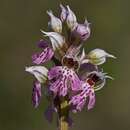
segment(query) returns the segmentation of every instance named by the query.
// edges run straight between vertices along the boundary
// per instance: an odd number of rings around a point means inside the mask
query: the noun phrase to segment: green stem
[[[59,123],[60,127],[59,125],[59,130],[68,130],[68,124],[64,119],[64,117],[61,117],[59,122],[60,124]]]
[[[59,130],[68,130],[68,123],[67,119],[68,121],[69,112],[68,101],[65,99],[64,99],[60,101],[59,110],[58,115],[59,113]]]

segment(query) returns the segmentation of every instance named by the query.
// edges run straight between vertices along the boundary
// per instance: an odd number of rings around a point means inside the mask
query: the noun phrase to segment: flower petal
[[[46,41],[42,39],[39,41],[38,41],[37,45],[39,46],[37,47],[44,49],[48,47],[49,43]]]
[[[42,83],[46,81],[47,79],[47,75],[48,71],[47,68],[46,68],[43,66],[33,66],[29,67],[26,67],[25,70],[26,71],[34,75],[39,82]]]
[[[37,53],[32,56],[33,63],[38,64],[44,63],[48,61],[53,57],[54,53],[52,49],[48,47],[44,49],[41,53]]]
[[[37,108],[40,102],[41,96],[41,85],[39,81],[35,81],[34,83],[32,95],[32,102],[34,107]]]

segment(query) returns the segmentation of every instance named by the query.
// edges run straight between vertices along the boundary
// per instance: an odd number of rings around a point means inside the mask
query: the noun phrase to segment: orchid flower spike
[[[76,113],[82,111],[86,105],[88,110],[92,109],[95,105],[96,101],[96,91],[102,89],[106,84],[106,79],[114,79],[102,71],[99,65],[105,63],[107,57],[113,58],[115,59],[116,57],[112,55],[101,49],[95,49],[91,51],[86,55],[84,47],[84,42],[90,37],[91,33],[90,23],[85,18],[85,22],[81,24],[77,22],[76,16],[69,6],[64,6],[60,3],[61,13],[59,18],[54,15],[52,11],[46,11],[50,18],[49,24],[52,30],[51,32],[46,32],[41,30],[45,39],[41,39],[38,43],[38,48],[40,48],[39,52],[34,53],[32,57],[32,63],[33,65],[29,67],[25,67],[25,71],[28,72],[34,76],[33,88],[32,93],[32,103],[35,109],[39,106],[43,92],[45,93],[46,98],[49,102],[49,106],[45,112],[46,119],[50,122],[52,122],[54,111],[58,116],[58,129],[62,129],[67,130],[68,127],[72,125],[72,120],[70,117],[69,113],[73,112]],[[43,87],[44,85],[44,91],[42,91]],[[48,39],[47,41],[46,36]]]

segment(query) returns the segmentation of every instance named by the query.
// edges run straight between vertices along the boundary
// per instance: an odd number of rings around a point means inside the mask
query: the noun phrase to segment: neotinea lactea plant
[[[95,49],[86,54],[83,47],[86,41],[90,36],[91,32],[90,23],[85,19],[84,23],[78,23],[77,19],[73,11],[67,6],[60,5],[61,11],[60,18],[56,17],[50,9],[47,13],[50,19],[48,23],[49,31],[45,31],[41,30],[41,31],[45,39],[41,39],[38,43],[38,47],[42,50],[36,53],[32,56],[32,61],[35,66],[28,67],[27,66],[25,70],[33,75],[34,75],[35,79],[33,84],[32,101],[34,107],[37,108],[40,102],[42,96],[42,92],[41,90],[43,86],[49,103],[50,104],[45,112],[45,116],[47,120],[51,122],[53,113],[56,112],[58,116],[58,130],[67,130],[72,124],[72,120],[70,117],[70,112],[77,113],[81,111],[85,106],[89,110],[93,108],[95,104],[95,92],[99,90],[104,87],[107,78],[112,79],[112,77],[108,76],[99,66],[104,63],[105,63],[107,58],[116,58],[114,56],[101,49]],[[53,61],[55,63],[49,68],[45,67],[43,63],[49,63],[49,61]]]

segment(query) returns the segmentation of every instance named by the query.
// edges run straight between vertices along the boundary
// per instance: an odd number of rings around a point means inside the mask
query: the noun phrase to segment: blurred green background
[[[100,91],[96,93],[96,104],[94,109],[90,111],[84,110],[83,112],[76,114],[72,114],[74,121],[74,125],[71,130],[130,130],[130,85],[129,81],[130,51],[130,9],[130,0],[65,0],[61,1],[55,0],[0,0],[0,130],[56,130],[56,120],[50,125],[45,119],[43,113],[46,107],[47,107],[47,103],[44,97],[38,109],[34,109],[31,104],[31,100],[32,84],[33,80],[32,76],[24,71],[25,66],[31,65],[31,55],[37,50],[36,43],[43,35],[39,31],[41,28],[47,31],[47,27],[48,17],[46,14],[46,10],[51,9],[57,14],[59,13],[59,3],[69,4],[72,9],[76,14],[80,23],[84,20],[85,15],[92,24],[92,32],[91,36],[85,45],[87,53],[94,48],[102,48],[118,57],[117,60],[109,59],[107,63],[102,66],[106,72],[110,72],[108,73],[116,79],[113,81],[109,80],[104,88]]]

